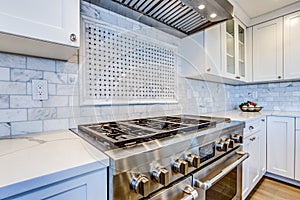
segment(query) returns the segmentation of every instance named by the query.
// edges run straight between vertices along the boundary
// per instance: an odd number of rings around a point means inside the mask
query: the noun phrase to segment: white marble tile
[[[9,81],[10,79],[10,70],[11,69],[7,68],[0,67],[0,80],[5,81]]]
[[[57,94],[56,87],[57,89],[57,85],[55,84],[48,84],[48,91],[49,95],[56,95]]]
[[[40,71],[30,70],[16,69],[12,69],[11,72],[11,81],[25,82],[29,81],[33,79],[42,79],[43,77],[43,73]]]
[[[0,137],[3,136],[10,136],[11,132],[11,124],[9,123],[0,123]]]
[[[33,109],[28,109],[28,120],[32,121],[35,120],[53,119],[57,118],[57,109],[55,108],[31,108]]]
[[[7,95],[0,95],[0,108],[9,108],[9,96]]]
[[[43,123],[43,131],[47,131],[62,130],[68,130],[69,128],[69,123],[68,119],[55,119],[51,120],[44,120]]]
[[[80,109],[77,107],[59,107],[61,108],[57,108],[57,118],[67,118],[80,117]]]
[[[21,68],[26,68],[26,57],[24,56],[13,54],[4,53],[0,53],[0,66],[4,67]]]
[[[41,121],[27,121],[25,122],[17,122],[11,123],[11,131],[12,135],[17,135],[31,133],[42,132],[43,130],[43,122]]]
[[[48,83],[62,84],[66,84],[68,81],[68,75],[63,73],[46,72],[44,72],[44,73],[44,79],[48,81]]]
[[[26,94],[28,95],[32,95],[32,83],[31,82],[27,82],[26,85]]]
[[[95,19],[100,19],[100,12],[98,8],[98,6],[94,5],[84,1],[82,1],[81,6],[81,15],[87,16],[92,18]]]
[[[26,94],[26,83],[16,82],[4,82],[0,81],[0,94]]]
[[[31,57],[27,57],[27,69],[41,70],[44,71],[52,71],[54,72],[56,68],[55,67],[55,61],[53,60],[41,58]]]
[[[0,122],[11,122],[22,121],[26,121],[27,119],[27,110],[25,109],[0,109]]]
[[[59,84],[61,85],[57,85],[57,95],[68,95],[73,96],[71,95],[77,96],[78,94],[78,86],[76,85],[65,85]]]
[[[10,95],[10,108],[27,108],[38,107],[42,107],[42,101],[32,100],[32,96],[18,95]]]
[[[69,102],[68,96],[49,96],[49,99],[44,101],[43,102],[43,107],[64,107],[68,106]]]
[[[74,74],[78,74],[78,70],[79,66],[77,63],[73,63],[61,61],[56,61],[56,72],[61,73]]]
[[[68,74],[68,84],[77,84],[78,82],[78,74]]]

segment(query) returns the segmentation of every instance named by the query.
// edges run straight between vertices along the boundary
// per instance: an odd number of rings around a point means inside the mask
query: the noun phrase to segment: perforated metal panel
[[[125,31],[98,21],[84,18],[83,23],[84,36],[83,47],[83,87],[84,96],[83,101],[84,104],[104,104],[153,103],[168,103],[176,101],[176,88],[177,83],[176,72],[176,48],[160,42],[153,41],[152,39],[140,36],[127,30]]]

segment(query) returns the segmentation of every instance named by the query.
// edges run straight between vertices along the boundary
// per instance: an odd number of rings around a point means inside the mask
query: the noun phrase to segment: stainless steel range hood
[[[86,1],[127,17],[145,24],[156,28],[180,38],[190,35],[218,23],[233,18],[233,6],[226,0],[84,0]],[[198,8],[201,4],[203,9]]]

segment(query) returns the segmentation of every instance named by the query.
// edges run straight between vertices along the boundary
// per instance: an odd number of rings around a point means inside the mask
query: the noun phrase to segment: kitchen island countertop
[[[107,167],[109,163],[108,157],[70,131],[57,131],[53,132],[36,134],[32,134],[17,136],[13,138],[0,139],[0,199],[13,194],[17,190],[30,191],[28,190],[43,186],[43,184],[49,184],[95,170]]]

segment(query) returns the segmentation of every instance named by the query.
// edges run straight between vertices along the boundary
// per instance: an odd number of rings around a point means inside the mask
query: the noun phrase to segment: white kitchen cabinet
[[[223,23],[221,28],[222,30],[222,51],[223,49],[222,56],[222,63],[223,75],[228,78],[241,80],[246,82],[246,28],[238,19],[234,18],[235,19],[228,20],[224,23]]]
[[[283,79],[283,38],[282,34],[283,28],[282,18],[278,18],[273,20],[257,25],[253,27],[253,81],[268,81],[279,80]]]
[[[76,53],[80,43],[80,0],[54,0],[50,1],[42,0],[23,0],[25,1],[12,0],[8,1],[4,0],[0,0],[1,5],[0,8],[0,44],[1,42],[0,50],[3,51],[30,55],[62,59],[66,59]]]
[[[93,200],[97,199],[106,200],[107,198],[107,169],[103,168],[96,171],[85,174],[56,183],[44,186],[45,187],[38,188],[34,190],[23,193],[13,197],[9,197],[8,199],[15,200],[41,199],[54,200],[77,200],[75,199],[82,200]]]
[[[294,150],[295,144],[295,118],[289,117],[268,116],[267,121],[267,171],[274,174],[292,179],[294,179],[294,175],[295,165],[294,161],[295,149]]]
[[[296,140],[295,145],[295,180],[300,181],[300,118],[296,118],[296,127],[295,142]]]
[[[221,76],[222,70],[221,53],[222,55],[221,38],[221,25],[219,24],[205,30],[204,33],[204,39],[205,59],[205,73]]]
[[[299,54],[300,50],[300,37],[299,39],[300,31],[300,12],[298,12],[285,16],[284,17],[284,79],[299,79],[300,77],[300,67],[299,69],[300,58]]]
[[[236,19],[235,19],[216,25],[206,29],[200,34],[195,34],[197,37],[192,36],[182,39],[181,52],[183,59],[181,64],[185,67],[182,71],[184,77],[199,79],[232,84],[239,84],[247,80],[246,59],[246,29],[244,25]],[[197,43],[191,41],[195,38],[200,38],[200,39],[193,40]],[[196,35],[201,35],[201,39],[200,37]]]
[[[250,156],[248,159],[243,162],[242,187],[242,199],[245,199],[249,194],[265,173],[266,171],[266,130],[265,117],[264,117],[248,122],[246,122],[246,126],[244,130],[244,134],[243,151],[248,152]]]

